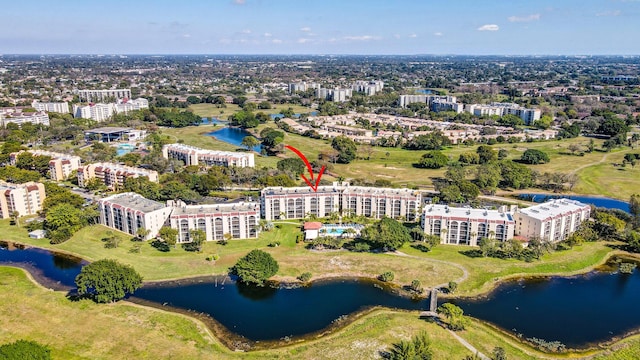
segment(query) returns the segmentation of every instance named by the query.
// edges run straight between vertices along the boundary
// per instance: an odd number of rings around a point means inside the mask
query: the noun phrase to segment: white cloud
[[[345,40],[354,41],[361,41],[378,40],[381,38],[380,37],[368,35],[364,35],[360,36],[345,36],[344,38]]]
[[[311,39],[303,38],[299,38],[297,41],[297,43],[302,44],[306,43],[310,41],[311,41]]]
[[[527,22],[536,21],[540,19],[541,15],[538,13],[534,14],[532,14],[525,16],[512,16],[508,17],[508,21],[511,22]]]
[[[283,41],[279,39],[274,39],[270,41],[273,43],[276,44],[281,44]]]
[[[241,33],[246,34],[251,34],[252,31],[249,29],[245,29],[241,31]]]
[[[300,28],[300,31],[305,32],[311,32],[311,28],[309,27],[302,27],[304,28]]]
[[[185,38],[190,38],[191,36],[191,34],[183,34],[182,37]]]
[[[417,34],[413,33],[414,34],[411,34],[407,37],[412,38],[417,38]]]
[[[246,2],[246,0],[233,0],[233,3],[237,5],[244,5]]]
[[[482,26],[477,29],[479,31],[497,31],[499,30],[499,26],[495,24],[487,24]]]
[[[395,33],[394,38],[399,39],[401,38],[401,35],[397,34],[396,35]]]
[[[619,10],[614,10],[612,11],[606,11],[595,14],[599,17],[608,16],[618,16],[622,14],[623,13]]]
[[[267,32],[265,32],[263,36],[266,37],[272,37],[272,34]]]
[[[434,36],[443,36],[443,33],[441,32],[436,32],[435,31]]]

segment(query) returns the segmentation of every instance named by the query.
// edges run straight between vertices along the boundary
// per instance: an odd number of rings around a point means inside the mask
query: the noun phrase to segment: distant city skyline
[[[72,0],[59,2],[27,0],[2,4],[3,19],[0,23],[0,54],[326,54],[399,55],[422,54],[495,55],[640,55],[640,0],[598,0],[480,1],[476,0],[442,1],[391,0],[237,0],[129,1],[91,2]]]

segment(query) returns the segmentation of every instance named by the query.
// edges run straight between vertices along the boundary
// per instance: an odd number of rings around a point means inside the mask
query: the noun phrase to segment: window
[[[410,201],[408,202],[407,213],[407,220],[410,221],[415,221],[415,219],[417,211],[416,206],[416,202],[414,201]]]
[[[240,238],[240,222],[239,217],[235,216],[231,218],[231,233],[233,238]]]
[[[397,218],[401,216],[401,200],[394,200],[393,203],[393,217],[396,218]]]
[[[478,226],[477,240],[479,241],[480,239],[488,237],[487,236],[487,224],[485,223],[479,223]]]
[[[431,234],[433,235],[440,236],[441,232],[441,220],[433,220],[431,226]]]
[[[370,198],[368,198],[364,200],[364,204],[363,215],[367,217],[370,217],[372,213],[372,205],[371,207],[372,202]]]
[[[310,201],[310,213],[315,216],[317,217],[319,216],[319,212],[318,199],[316,198],[311,198]]]
[[[248,226],[249,230],[248,233],[250,238],[253,238],[257,237],[257,228],[256,217],[252,215],[248,217]]]
[[[448,243],[453,244],[457,244],[458,242],[458,222],[453,220],[450,224],[448,232],[449,237],[448,235],[449,240]]]
[[[379,219],[386,215],[386,199],[379,199],[378,201],[378,205],[377,218]]]
[[[280,200],[278,199],[274,199],[271,203],[271,213],[273,218],[276,219],[280,219],[280,211],[281,213],[280,206]]]
[[[459,244],[463,244],[467,245],[469,244],[468,229],[468,223],[466,222],[461,222],[460,224],[459,243]]]
[[[224,237],[224,233],[223,222],[222,218],[217,217],[219,218],[215,218],[214,223],[214,240],[222,240]]]
[[[295,200],[291,199],[287,200],[287,217],[288,219],[292,219],[295,218]]]
[[[305,217],[304,206],[304,200],[300,198],[295,200],[295,217],[298,218],[303,218]]]
[[[505,233],[505,226],[500,224],[496,226],[496,239],[502,241],[504,241]]]
[[[181,242],[186,242],[190,241],[189,232],[189,224],[187,219],[182,219],[184,220],[180,220],[180,238]]]

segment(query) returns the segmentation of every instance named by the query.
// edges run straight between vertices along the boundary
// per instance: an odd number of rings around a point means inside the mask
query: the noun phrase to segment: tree
[[[189,236],[190,242],[182,245],[185,250],[192,251],[201,252],[203,243],[206,241],[206,234],[204,230],[198,229],[193,229],[189,231]]]
[[[578,144],[571,144],[566,148],[573,154],[577,153],[576,152],[581,150],[581,146]]]
[[[178,230],[167,226],[164,226],[160,228],[158,236],[169,246],[175,247],[175,246],[177,242]]]
[[[20,226],[19,220],[20,214],[19,212],[14,210],[9,213],[12,224],[15,224],[17,227],[21,227]]]
[[[50,348],[33,341],[23,340],[14,341],[16,342],[0,345],[0,359],[9,360],[51,360]]]
[[[347,164],[354,160],[357,154],[357,147],[354,141],[349,138],[345,136],[338,136],[333,139],[331,144],[332,148],[339,152],[338,153],[337,162]]]
[[[109,259],[101,259],[83,267],[80,273],[75,280],[78,292],[82,296],[86,296],[91,298],[98,303],[105,303],[118,301],[129,294],[133,294],[142,284],[142,278],[131,266],[118,263],[117,261]]]
[[[484,164],[497,159],[497,154],[494,149],[490,146],[486,145],[482,145],[478,147],[476,151],[479,156],[479,162],[480,164]]]
[[[500,347],[494,347],[491,358],[493,360],[506,360],[507,358],[504,348]]]
[[[634,217],[636,221],[636,226],[640,225],[637,223],[640,218],[640,194],[632,194],[630,198],[629,204],[630,212]]]
[[[260,143],[260,141],[253,136],[249,135],[250,136],[245,136],[242,140],[241,145],[247,148],[247,150],[252,150],[254,147],[259,145]]]
[[[362,230],[361,235],[362,239],[370,243],[373,247],[387,249],[393,251],[399,248],[407,242],[411,241],[411,236],[406,228],[399,221],[386,217],[384,217],[372,225]]]
[[[532,164],[536,165],[539,164],[548,163],[550,160],[549,156],[545,152],[535,149],[528,149],[522,154],[521,161],[528,164]]]
[[[458,161],[463,164],[468,165],[473,164],[477,164],[480,162],[480,158],[478,154],[473,152],[464,152],[459,155],[459,157]]]
[[[439,151],[430,151],[424,154],[423,154],[419,162],[418,162],[417,166],[422,168],[437,169],[447,165],[449,160],[446,155]]]
[[[392,360],[431,360],[433,355],[430,346],[430,340],[428,335],[425,331],[421,331],[418,335],[414,336],[410,341],[402,341],[393,344],[389,352],[387,359]]]
[[[139,227],[136,232],[136,235],[140,241],[145,240],[148,235],[149,235],[151,231],[148,229],[143,227]]]
[[[266,280],[277,273],[279,269],[277,261],[268,253],[261,250],[257,249],[253,250],[243,257],[239,259],[237,263],[231,268],[231,272],[239,277],[240,281],[251,284],[262,286]]]
[[[299,175],[306,171],[306,165],[300,158],[296,157],[294,158],[290,158],[279,160],[276,165],[278,170],[288,172],[292,174]]]
[[[525,165],[519,164],[509,160],[502,160],[500,164],[501,175],[503,179],[503,184],[508,187],[512,187],[516,189],[521,189],[529,187],[534,184],[534,175],[532,171],[527,167]]]
[[[456,331],[460,330],[464,330],[466,325],[467,321],[464,317],[464,313],[461,308],[451,303],[444,303],[437,308],[437,313],[441,314],[447,318],[449,324],[448,325],[449,329]]]
[[[50,208],[46,213],[44,227],[52,243],[59,243],[68,240],[72,235],[86,224],[86,220],[83,216],[83,209],[75,207],[71,204],[65,203],[61,203]]]

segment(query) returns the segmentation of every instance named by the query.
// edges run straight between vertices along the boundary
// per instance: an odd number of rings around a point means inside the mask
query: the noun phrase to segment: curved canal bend
[[[157,307],[172,307],[209,315],[230,332],[252,341],[270,341],[316,333],[333,325],[351,314],[376,306],[410,310],[425,310],[429,302],[401,297],[372,280],[344,279],[316,282],[312,286],[289,289],[279,288],[259,288],[243,286],[220,276],[197,279],[146,284],[135,293],[135,298],[155,303]],[[611,267],[568,278],[558,277],[516,280],[503,283],[487,296],[475,300],[463,299],[448,300],[461,306],[467,314],[497,325],[524,338],[536,338],[560,342],[571,348],[580,348],[621,336],[640,327],[640,314],[637,310],[637,300],[640,296],[640,271],[627,275],[618,273],[615,268]],[[7,248],[5,243],[0,249],[0,264],[26,268],[45,286],[61,290],[74,289],[73,281],[86,261],[36,248]]]

